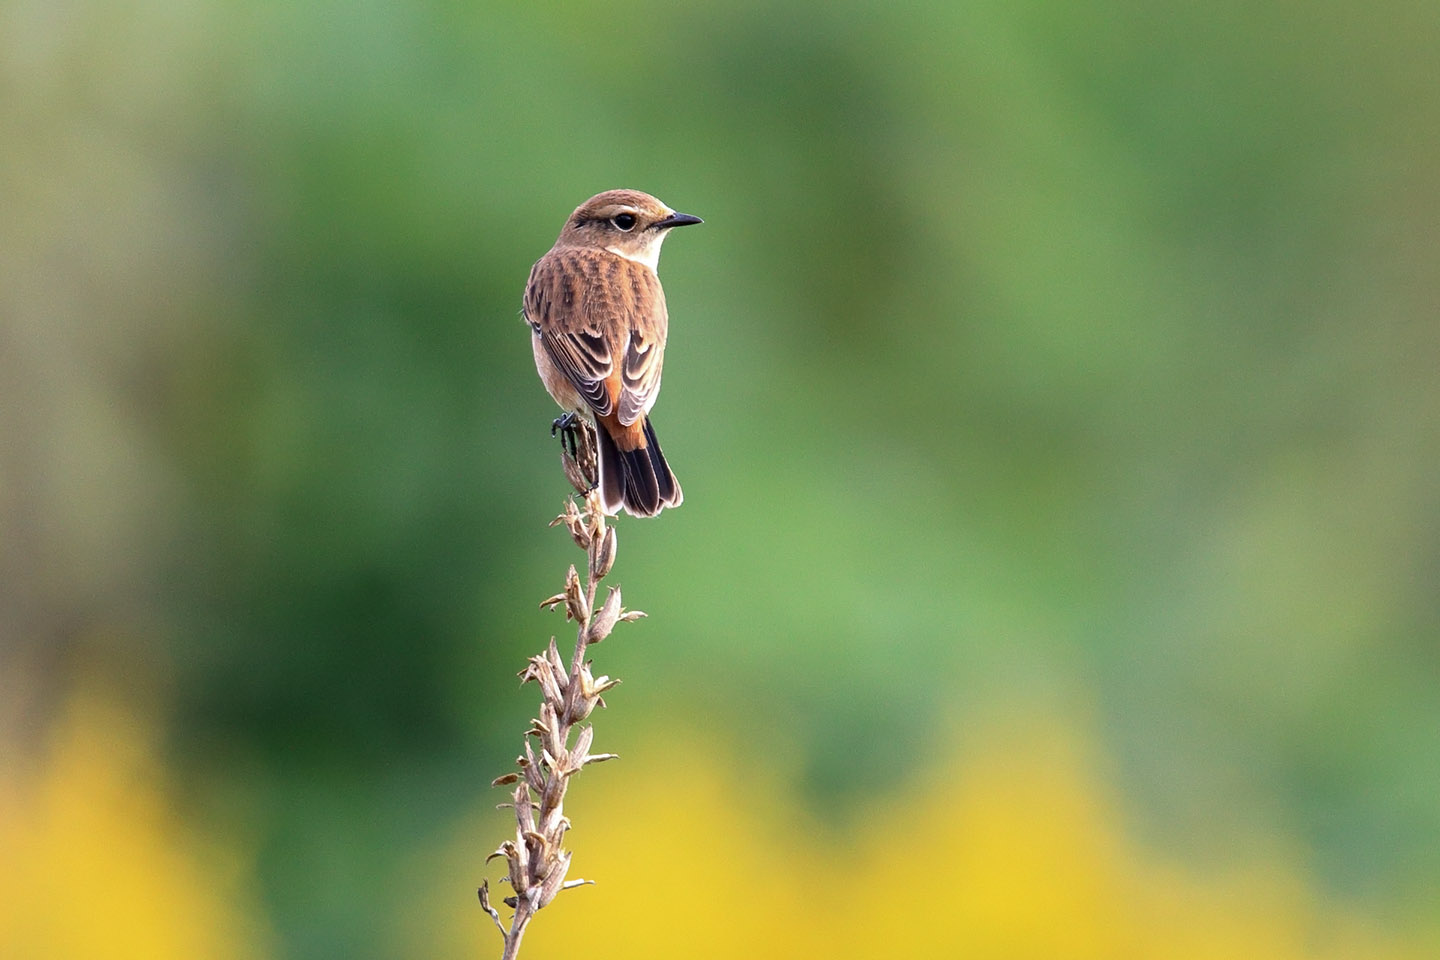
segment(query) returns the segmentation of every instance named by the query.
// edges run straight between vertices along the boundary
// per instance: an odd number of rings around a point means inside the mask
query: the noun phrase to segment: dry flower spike
[[[501,901],[514,909],[508,930],[489,898],[488,880],[478,890],[480,903],[501,931],[504,944],[502,960],[515,959],[527,925],[537,911],[549,904],[562,891],[591,881],[567,878],[571,855],[562,845],[570,824],[562,809],[570,778],[588,764],[616,758],[615,753],[590,754],[595,728],[583,723],[597,706],[605,706],[602,694],[620,682],[607,676],[595,678],[585,657],[588,646],[605,640],[617,623],[637,620],[645,614],[623,609],[620,589],[612,587],[597,610],[597,588],[613,567],[617,549],[616,531],[607,524],[595,487],[595,441],[592,427],[581,419],[563,427],[568,432],[561,453],[567,477],[583,497],[582,507],[567,499],[563,512],[549,525],[564,525],[577,545],[587,552],[586,578],[572,565],[567,572],[563,590],[541,602],[541,609],[564,607],[567,621],[577,620],[576,642],[568,664],[564,661],[552,636],[545,652],[531,657],[519,675],[523,683],[536,682],[542,694],[541,706],[524,739],[524,754],[516,759],[518,770],[495,778],[494,786],[513,786],[511,802],[499,805],[515,810],[516,839],[504,841],[488,859],[505,858],[508,882],[515,894]]]

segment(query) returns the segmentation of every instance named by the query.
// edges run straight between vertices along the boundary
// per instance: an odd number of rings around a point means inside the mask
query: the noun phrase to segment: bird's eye
[[[636,218],[633,214],[627,213],[622,213],[615,216],[612,220],[613,223],[619,230],[627,232],[633,229],[636,224]]]

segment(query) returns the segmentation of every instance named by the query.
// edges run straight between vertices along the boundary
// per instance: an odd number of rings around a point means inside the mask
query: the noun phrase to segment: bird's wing
[[[622,424],[628,425],[645,416],[653,405],[660,389],[664,347],[663,333],[658,338],[652,330],[631,329],[627,339],[622,368],[621,385],[618,407],[618,418]]]
[[[535,265],[527,292],[525,313],[548,355],[599,417],[616,414],[620,424],[628,426],[643,417],[653,405],[660,385],[667,320],[663,292],[653,272],[640,264],[600,251],[554,251]]]

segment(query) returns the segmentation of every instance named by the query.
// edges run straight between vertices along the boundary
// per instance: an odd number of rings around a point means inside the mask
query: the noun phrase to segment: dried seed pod
[[[586,641],[590,644],[598,644],[608,636],[621,613],[621,592],[619,588],[611,587],[605,601],[600,610],[596,611],[590,622],[587,632]]]
[[[565,735],[568,734],[568,729],[562,729],[562,725],[557,715],[557,705],[547,701],[541,705],[539,712],[540,716],[536,722],[538,728],[542,751],[542,758],[551,769],[555,768],[554,758],[563,752]]]
[[[584,764],[594,737],[594,726],[586,726],[580,733],[570,756],[571,764],[568,772],[572,773],[578,771]]]
[[[525,776],[525,780],[530,789],[538,795],[543,792],[546,774],[534,753],[533,748],[528,738],[525,742],[526,757],[518,761]]]
[[[588,621],[590,612],[576,569],[572,564],[567,573],[565,588],[565,598],[567,610],[567,619],[572,618],[582,623]]]
[[[560,655],[557,647],[555,637],[551,636],[547,652],[547,656],[559,679],[559,683],[563,687],[568,686],[568,677],[565,664]]]
[[[513,796],[514,807],[516,812],[519,831],[522,835],[527,832],[533,831],[534,827],[532,805],[528,785],[522,782],[516,786]]]
[[[529,853],[532,872],[535,878],[542,878],[550,865],[550,861],[547,838],[541,833],[531,829],[523,834],[523,840]]]
[[[584,488],[577,486],[577,491],[584,495],[591,495],[598,485],[598,443],[594,427],[588,419],[580,418],[576,423],[575,462],[584,481]]]
[[[588,492],[594,485],[590,478],[586,474],[584,465],[576,459],[571,457],[568,451],[562,448],[561,454],[562,468],[564,475],[576,492],[582,495]]]
[[[528,879],[524,861],[525,855],[520,847],[513,841],[507,840],[502,842],[497,850],[487,858],[487,862],[498,857],[504,857],[507,863],[507,876],[512,888],[519,893],[524,891],[528,886]]]
[[[538,794],[543,793],[545,782],[545,772],[539,764],[536,764],[525,767],[525,779],[528,786]]]
[[[559,810],[555,810],[547,820],[545,828],[547,838],[552,845],[558,849],[563,840],[565,833],[571,828],[571,823],[568,818],[562,815]]]
[[[592,529],[603,529],[605,512],[600,492],[598,487],[585,495],[585,506],[583,512],[591,524]]]
[[[537,909],[548,905],[563,887],[571,858],[571,854],[567,852],[557,858],[544,878],[537,902]]]
[[[588,551],[590,564],[590,576],[592,580],[597,581],[606,577],[612,569],[616,553],[617,543],[614,527],[607,527],[602,535],[597,536],[592,540]]]
[[[522,676],[522,683],[532,679],[539,683],[545,701],[557,702],[563,698],[562,679],[568,679],[558,672],[546,657],[537,655],[531,658],[530,665]]]
[[[562,513],[551,522],[549,526],[565,525],[576,543],[582,549],[588,549],[590,544],[590,536],[586,526],[584,517],[577,509],[573,500],[567,498]]]
[[[592,699],[598,697],[606,691],[620,684],[620,680],[611,678],[607,675],[603,675],[597,679],[592,676],[589,661],[582,666],[579,678],[580,692],[586,699]]]
[[[583,721],[592,713],[597,703],[597,698],[580,697],[572,704],[568,716],[571,723]]]

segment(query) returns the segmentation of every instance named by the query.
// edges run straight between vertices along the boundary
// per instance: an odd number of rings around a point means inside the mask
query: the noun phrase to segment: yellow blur
[[[1020,731],[998,732],[965,760],[946,759],[928,784],[901,784],[860,812],[848,831],[816,824],[774,771],[747,771],[702,735],[649,741],[625,763],[594,769],[577,780],[571,798],[575,873],[601,882],[567,893],[536,918],[522,952],[527,960],[595,955],[635,958],[836,957],[1127,958],[1317,960],[1432,957],[1433,938],[1392,933],[1314,894],[1298,868],[1273,851],[1209,876],[1150,854],[1127,837],[1115,799],[1094,773],[1090,746],[1059,721]],[[167,799],[148,723],[98,698],[82,698],[55,729],[50,751],[32,774],[9,780],[0,799],[0,955],[8,960],[254,958],[268,955],[263,917],[251,890],[242,850],[196,834]],[[413,910],[394,919],[396,956],[457,957],[498,956],[499,937],[474,902],[470,885],[480,874],[473,820],[444,849],[418,850],[409,876],[417,879]]]
[[[876,798],[845,832],[815,824],[771,770],[758,774],[724,758],[712,738],[701,735],[648,743],[620,764],[585,772],[571,788],[573,873],[599,883],[567,892],[533,921],[521,954],[533,960],[594,955],[634,958],[845,957],[1035,958],[1171,958],[1175,960],[1324,960],[1434,957],[1434,940],[1417,935],[1408,940],[1315,895],[1296,865],[1274,850],[1210,876],[1150,854],[1127,837],[1116,800],[1093,772],[1092,747],[1058,721],[1019,731],[995,731],[984,748],[965,759],[941,755],[938,775],[925,784],[896,784],[893,794]],[[442,941],[416,939],[412,955],[463,957],[498,955],[499,936],[482,914],[465,927],[468,905],[430,917]],[[425,896],[434,904],[453,900],[453,891],[430,889]],[[456,863],[452,885],[468,865]]]
[[[200,835],[180,818],[165,794],[165,771],[157,765],[151,724],[100,697],[81,697],[51,731],[50,747],[34,770],[12,778],[0,777],[0,956],[8,960],[243,960],[265,956],[263,931],[245,885],[245,862],[235,849]]]

